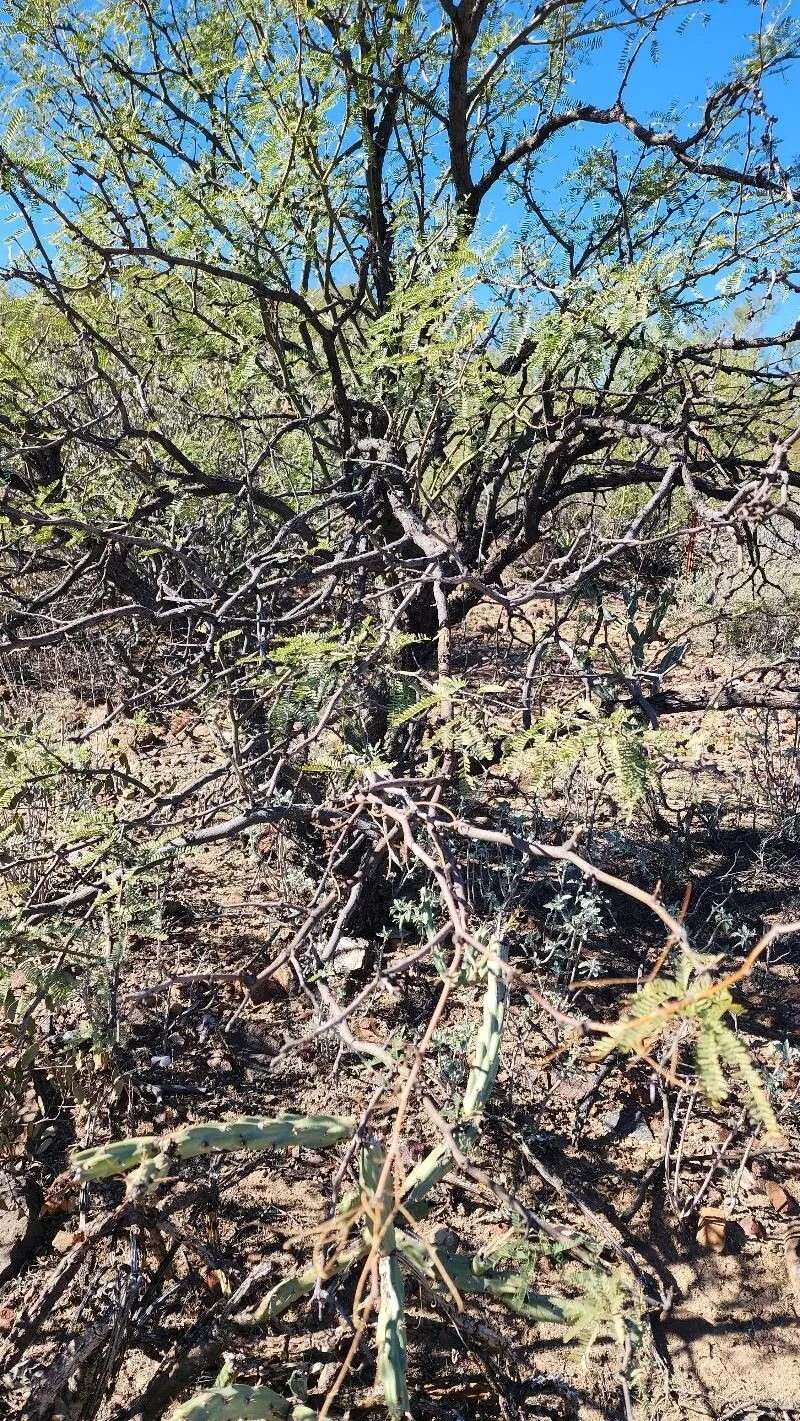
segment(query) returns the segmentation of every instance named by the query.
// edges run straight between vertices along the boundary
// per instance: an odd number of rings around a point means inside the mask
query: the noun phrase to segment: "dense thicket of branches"
[[[5,43],[12,76],[1,169],[15,228],[4,321],[3,427],[7,523],[8,645],[26,646],[82,615],[170,624],[201,660],[223,631],[241,630],[240,652],[283,630],[341,617],[355,595],[376,620],[430,635],[526,568],[533,592],[553,597],[663,526],[668,507],[707,526],[797,517],[792,505],[796,329],[759,335],[752,313],[769,312],[796,286],[797,210],[766,96],[796,45],[791,24],[762,20],[750,53],[698,108],[652,118],[628,111],[627,87],[652,38],[682,7],[549,4],[513,12],[486,4],[319,7],[72,5],[12,5]],[[581,100],[598,42],[621,56],[605,107]],[[603,494],[632,490],[613,534],[594,517]],[[559,537],[559,511],[579,498],[584,509],[569,544]],[[28,553],[34,530],[51,529],[46,556]],[[31,617],[48,612],[47,634]]]
[[[43,3],[10,6],[5,35],[8,92],[1,163],[11,256],[3,308],[3,646],[16,658],[88,635],[122,663],[127,707],[186,703],[220,687],[241,707],[276,696],[275,649],[298,632],[321,639],[283,653],[297,674],[303,660],[321,664],[336,691],[321,720],[367,765],[375,755],[397,775],[419,774],[419,735],[387,734],[387,664],[428,674],[417,698],[436,681],[446,719],[453,629],[487,596],[510,610],[586,588],[650,543],[732,527],[754,554],[763,526],[797,532],[797,324],[780,329],[780,297],[797,292],[797,204],[768,96],[787,76],[797,39],[791,22],[762,17],[748,52],[699,105],[654,118],[628,109],[627,87],[660,28],[680,18],[681,4],[493,6],[487,3],[269,7],[132,3],[94,6]],[[293,718],[274,711],[247,730],[236,771],[253,808],[287,780]],[[785,663],[776,679],[726,688],[727,704],[796,704]],[[619,59],[604,105],[584,101],[598,44]],[[610,688],[641,707],[644,688],[664,711],[693,702],[616,674]],[[307,715],[298,761],[307,760],[314,716]]]

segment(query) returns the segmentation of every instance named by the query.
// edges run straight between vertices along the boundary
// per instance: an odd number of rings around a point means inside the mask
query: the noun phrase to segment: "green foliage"
[[[610,261],[597,266],[590,276],[575,276],[564,288],[569,297],[562,308],[549,314],[537,325],[535,363],[541,370],[556,371],[591,382],[609,378],[623,386],[626,382],[642,378],[655,365],[657,349],[673,338],[675,312],[667,295],[681,256],[675,252],[658,255],[650,252],[639,261],[620,266]],[[596,169],[609,161],[608,149],[597,149],[590,152],[576,170],[575,179],[582,182],[592,181]],[[614,342],[623,339],[627,350],[612,376],[609,370],[609,352]]]
[[[447,1145],[440,1145],[431,1150],[407,1175],[405,1181],[404,1201],[409,1210],[416,1215],[416,1206],[422,1203],[428,1193],[452,1171],[452,1155]]]
[[[513,1313],[534,1322],[564,1323],[566,1314],[563,1303],[532,1292],[528,1274],[502,1272],[485,1268],[479,1258],[466,1254],[459,1254],[418,1242],[401,1230],[398,1234],[400,1252],[418,1273],[439,1290],[443,1287],[442,1278],[448,1278],[458,1292],[497,1300]]]
[[[599,975],[598,959],[595,953],[585,957],[584,950],[590,943],[596,944],[605,936],[605,919],[603,899],[595,884],[571,870],[570,865],[562,865],[558,871],[558,889],[546,905],[546,913],[540,949],[534,953],[537,965],[565,981],[572,981],[577,974],[590,977]]]
[[[662,589],[655,598],[643,626],[638,625],[636,620],[639,600],[635,589],[628,589],[624,594],[626,624],[625,629],[628,642],[631,668],[635,675],[645,669],[654,677],[659,677],[680,663],[686,651],[686,646],[672,647],[652,661],[649,652],[650,645],[658,642],[659,633],[665,619],[675,602],[675,592],[673,587],[669,586]],[[609,647],[609,655],[614,656]]]
[[[654,1045],[666,1036],[673,1036],[679,1024],[689,1027],[695,1050],[695,1065],[699,1084],[713,1104],[724,1100],[730,1091],[729,1076],[742,1088],[754,1121],[769,1135],[780,1136],[780,1130],[762,1081],[743,1042],[724,1018],[734,1019],[739,1011],[728,989],[714,985],[705,971],[701,971],[693,986],[692,975],[698,960],[683,956],[675,977],[660,976],[648,981],[629,1001],[619,1020],[606,1028],[607,1039],[600,1048],[601,1057],[614,1049],[639,1055],[652,1052]]]
[[[441,704],[443,697],[438,690],[420,696],[417,679],[393,677],[389,684],[388,711],[388,726],[390,731],[394,731]]]
[[[115,852],[117,836],[112,796],[114,764],[108,764],[106,777],[98,772],[103,761],[89,746],[65,745],[54,727],[41,717],[37,723],[30,719],[0,731],[0,754],[4,763],[0,788],[0,835],[5,856],[24,860],[34,853],[57,855],[68,845],[75,855],[74,864],[85,871]],[[2,876],[2,900],[7,910],[27,894],[31,881],[22,873]]]
[[[610,1337],[619,1345],[623,1345],[628,1333],[639,1335],[642,1329],[641,1306],[620,1268],[610,1273],[598,1268],[580,1272],[574,1281],[580,1290],[579,1297],[569,1303],[569,1325],[565,1334],[565,1340],[576,1342],[581,1350],[584,1367],[588,1366],[591,1352],[600,1336]]]
[[[331,675],[340,665],[351,662],[358,646],[358,639],[349,645],[343,641],[340,629],[335,626],[325,633],[303,632],[292,637],[278,642],[270,648],[270,658],[277,666],[286,666],[306,683],[306,678],[312,678],[324,671]]]
[[[426,886],[421,889],[416,897],[398,898],[391,905],[391,918],[402,931],[410,927],[422,938],[430,940],[435,934],[440,912],[440,899],[434,890]]]
[[[268,1290],[252,1313],[241,1315],[242,1325],[253,1326],[279,1317],[302,1299],[309,1296],[320,1283],[320,1275],[316,1269],[310,1269],[302,1273],[282,1278]],[[369,1251],[369,1243],[365,1242],[344,1250],[335,1255],[328,1269],[330,1274],[346,1273],[353,1265],[361,1261]]]
[[[735,71],[710,87],[704,112],[626,113],[628,64],[678,16],[680,0],[644,16],[575,5],[540,6],[529,23],[501,4],[439,7],[192,0],[7,0],[0,25],[0,168],[10,288],[0,304],[0,657],[13,685],[49,683],[54,657],[65,685],[96,664],[114,716],[139,707],[162,741],[149,763],[114,741],[64,737],[54,725],[2,727],[3,974],[38,955],[4,1000],[19,1041],[4,1079],[16,1106],[28,1088],[39,1008],[82,1016],[77,1036],[87,1056],[133,930],[154,941],[160,868],[193,877],[184,846],[251,835],[251,862],[266,861],[269,942],[288,944],[317,1009],[311,1036],[348,1024],[352,1002],[325,999],[321,944],[355,928],[387,942],[391,920],[414,939],[419,1002],[443,983],[462,1012],[432,1024],[426,1069],[444,1076],[447,1115],[460,1151],[477,1151],[501,1057],[509,1000],[505,923],[537,897],[541,879],[460,839],[465,817],[506,843],[505,826],[536,817],[538,842],[614,805],[629,822],[653,792],[663,738],[639,724],[645,700],[679,664],[686,648],[662,645],[671,592],[644,601],[618,574],[665,533],[679,541],[694,518],[755,548],[762,533],[796,520],[797,453],[780,449],[797,422],[795,334],[757,336],[757,309],[792,292],[800,245],[793,190],[763,95],[797,52],[797,23],[766,16]],[[248,1322],[271,1322],[327,1281],[363,1264],[380,1290],[375,1333],[379,1381],[392,1416],[409,1409],[403,1272],[566,1329],[588,1349],[605,1326],[619,1345],[635,1332],[635,1300],[601,1267],[581,1282],[576,1302],[542,1296],[515,1227],[513,1260],[435,1250],[399,1225],[423,1217],[455,1162],[440,1141],[404,1180],[378,1140],[359,1139],[359,1196],[335,1214],[315,1268],[275,1279]],[[638,1055],[682,1031],[694,1042],[698,1079],[717,1102],[735,1080],[762,1122],[772,1123],[757,1074],[731,1025],[731,996],[680,966],[675,976],[646,983],[608,1032],[607,1046]],[[291,1114],[188,1126],[77,1152],[80,1181],[127,1175],[133,1193],[167,1180],[184,1160],[237,1150],[331,1145],[354,1138],[355,1120]],[[603,927],[599,898],[563,878],[546,910],[545,945],[560,983],[598,965],[581,950]],[[183,1417],[309,1416],[305,1407],[225,1378],[178,1409]],[[518,733],[522,671],[532,638],[558,705]],[[625,65],[626,84],[612,83],[590,108],[583,85],[587,58],[606,42]],[[174,747],[181,715],[203,710],[216,753]],[[424,952],[451,915],[463,956],[453,977],[441,947]],[[509,185],[508,230],[497,231],[497,201]],[[398,988],[394,970],[363,993]],[[541,598],[552,628],[540,646]]]
[[[446,380],[453,376],[453,352],[464,344],[464,336],[487,319],[485,313],[468,299],[477,282],[476,257],[464,243],[454,242],[445,228],[422,248],[409,253],[409,279],[393,291],[385,312],[371,323],[370,342],[365,353],[363,376],[369,380],[377,379],[379,390],[388,371],[393,396],[405,387],[413,393],[420,378],[427,384],[441,374]],[[387,354],[391,354],[391,364],[387,366]]]
[[[722,616],[725,644],[733,651],[760,652],[766,644],[779,653],[790,654],[800,646],[800,593],[785,585],[777,597],[764,595],[756,599],[737,598],[727,605]]]
[[[359,1177],[362,1205],[367,1215],[370,1240],[382,1255],[391,1255],[395,1246],[393,1219],[393,1181],[392,1170],[388,1171],[384,1184],[379,1192],[380,1181],[385,1171],[386,1155],[382,1145],[378,1140],[369,1141],[362,1147],[359,1157]]]
[[[605,716],[591,703],[566,711],[552,706],[527,729],[505,738],[501,763],[503,771],[541,795],[555,795],[577,768],[585,781],[605,786],[624,816],[629,820],[655,782],[652,754],[659,746],[659,732],[644,730],[630,711],[618,710]]]

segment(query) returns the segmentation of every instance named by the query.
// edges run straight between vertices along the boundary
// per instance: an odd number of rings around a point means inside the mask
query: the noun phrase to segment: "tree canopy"
[[[703,524],[792,516],[796,324],[757,323],[797,281],[797,209],[764,88],[795,54],[794,24],[762,17],[750,50],[708,95],[701,113],[631,114],[625,96],[637,60],[681,6],[503,5],[312,6],[56,4],[10,6],[5,36],[10,83],[2,159],[3,183],[16,218],[5,313],[5,454],[12,481],[39,496],[43,523],[78,503],[106,555],[106,576],[131,610],[146,604],[162,621],[226,604],[226,614],[251,625],[262,582],[261,617],[299,620],[296,579],[270,577],[270,559],[291,560],[327,601],[386,582],[418,588],[402,621],[430,633],[445,614],[433,593],[441,585],[453,623],[527,558],[537,594],[564,593],[653,529],[678,490]],[[586,522],[568,549],[551,534],[563,506],[626,488],[639,492],[613,538]],[[188,507],[247,558],[241,585],[200,533],[189,561],[162,544],[163,520]],[[601,45],[616,44],[621,58],[604,106],[582,101],[588,56]],[[92,557],[70,596],[97,583]],[[111,532],[134,521],[141,550]]]

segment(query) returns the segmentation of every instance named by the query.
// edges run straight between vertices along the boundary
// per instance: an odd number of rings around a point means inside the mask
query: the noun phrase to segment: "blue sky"
[[[646,51],[640,56],[627,91],[629,107],[640,114],[656,112],[677,99],[683,104],[702,106],[710,84],[726,76],[733,61],[748,50],[747,37],[759,30],[760,6],[750,0],[728,0],[722,3],[688,9],[672,17],[659,28],[659,59],[655,64]],[[779,118],[788,140],[784,160],[800,149],[800,100],[796,78],[772,78],[767,85],[766,97],[771,109]],[[597,100],[608,101],[610,88],[619,80],[610,45],[596,54],[586,72],[598,83]],[[770,4],[766,9],[769,16],[782,12],[800,19],[800,5],[796,1],[783,7]],[[682,23],[685,27],[682,34],[678,32]]]
[[[655,122],[670,109],[676,110],[668,127],[688,132],[701,117],[710,89],[729,76],[736,61],[752,50],[750,37],[758,32],[762,7],[751,0],[727,0],[727,4],[712,1],[679,11],[658,27],[658,55],[651,54],[649,45],[639,54],[624,92],[624,105],[638,120]],[[779,158],[787,167],[800,159],[800,58],[789,74],[769,76],[763,91],[768,112],[775,116]],[[604,36],[602,46],[588,55],[577,75],[574,90],[576,100],[607,107],[615,101],[621,80],[622,37]],[[610,141],[624,149],[627,137],[618,129],[604,131],[582,125],[568,130],[553,144],[539,173],[540,193],[557,201],[560,181],[574,166],[576,155],[592,144]],[[513,233],[521,215],[508,194],[497,189],[483,211],[483,233],[504,228]],[[768,308],[760,323],[763,331],[781,330],[800,316],[800,297],[790,296]],[[782,4],[766,0],[767,19],[785,15],[800,22],[800,0]]]
[[[713,1],[681,10],[659,25],[657,36],[658,54],[653,56],[648,44],[638,56],[625,89],[624,100],[627,109],[644,122],[660,115],[675,105],[680,111],[679,127],[688,129],[700,118],[710,88],[729,76],[735,61],[750,50],[749,37],[758,31],[761,7],[752,0]],[[800,156],[800,63],[791,74],[770,76],[764,89],[768,111],[776,115],[781,158],[786,165]],[[623,43],[622,37],[604,36],[602,46],[586,58],[575,84],[575,98],[605,107],[614,101],[622,78],[619,65]],[[800,21],[800,0],[784,5],[767,3],[767,16],[784,13]]]

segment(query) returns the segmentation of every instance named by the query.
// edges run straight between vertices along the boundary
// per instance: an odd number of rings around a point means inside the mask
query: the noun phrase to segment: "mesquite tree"
[[[316,756],[397,775],[454,774],[453,744],[418,733],[423,709],[434,726],[454,720],[453,635],[481,600],[521,612],[535,599],[559,600],[621,570],[634,550],[732,527],[753,554],[763,528],[797,531],[797,325],[773,315],[798,290],[795,178],[783,155],[768,97],[794,57],[796,26],[762,11],[746,55],[696,104],[656,117],[631,109],[627,92],[654,39],[680,16],[681,3],[493,5],[488,3],[304,5],[11,2],[4,28],[6,97],[1,169],[9,262],[2,311],[3,647],[14,665],[47,647],[101,645],[118,670],[116,709],[193,705],[226,695],[237,728],[224,782],[238,785],[238,827],[261,816],[305,823],[328,791],[303,769]],[[607,707],[621,698],[654,725],[657,713],[692,703],[640,673],[639,654],[599,685]],[[719,704],[797,704],[784,673],[730,685]],[[155,839],[199,790],[153,799],[143,818]],[[588,103],[598,46],[607,101]],[[603,680],[579,654],[572,661],[592,692]],[[483,738],[472,760],[498,758]],[[206,777],[201,811],[214,817]]]
[[[265,817],[306,822],[328,790],[303,769],[314,757],[397,775],[454,774],[453,738],[420,734],[421,712],[437,727],[454,719],[453,636],[481,600],[521,613],[534,599],[558,600],[621,573],[634,550],[732,527],[753,553],[763,528],[797,530],[797,326],[764,319],[797,291],[797,204],[768,99],[793,57],[797,27],[762,13],[746,56],[697,104],[655,118],[629,108],[627,92],[661,27],[676,24],[682,4],[497,6],[484,3],[311,5],[26,3],[7,7],[5,128],[0,156],[9,261],[2,311],[3,647],[16,666],[48,647],[105,648],[117,709],[188,706],[227,696],[236,730],[219,803],[241,802],[226,826]],[[647,721],[690,702],[649,678],[635,647],[630,667],[598,675],[578,649],[572,664],[607,707],[622,699]],[[784,667],[775,677],[727,685],[721,704],[796,704]],[[143,818],[155,840],[199,790],[153,798]],[[607,102],[588,103],[596,49],[618,61],[602,65]],[[497,748],[474,732],[472,763],[497,759]],[[203,776],[200,809],[213,818],[213,797]]]

